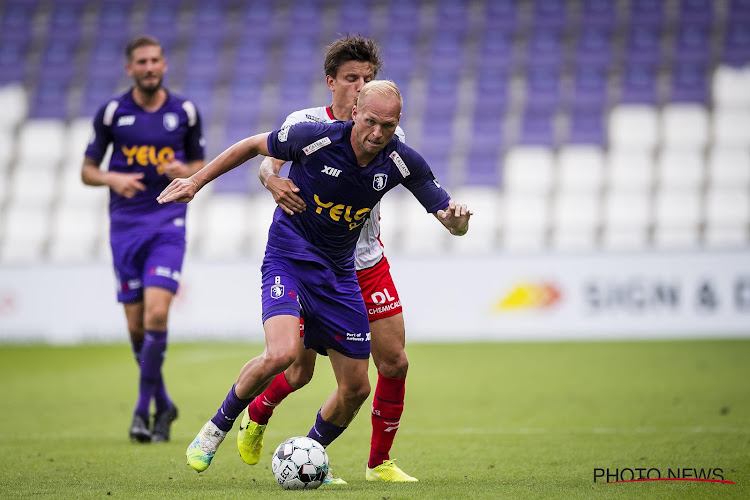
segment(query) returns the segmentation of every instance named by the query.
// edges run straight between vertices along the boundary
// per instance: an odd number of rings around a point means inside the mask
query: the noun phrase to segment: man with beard
[[[151,36],[140,36],[131,41],[126,48],[126,71],[133,80],[133,88],[108,102],[99,109],[93,121],[94,134],[86,150],[82,168],[82,183],[92,186],[107,186],[110,191],[110,241],[117,284],[117,300],[123,304],[133,351],[140,369],[139,394],[129,432],[131,440],[145,442],[169,441],[171,423],[177,418],[178,410],[168,395],[162,375],[162,367],[167,345],[167,325],[170,306],[179,284],[186,244],[185,237],[186,206],[182,204],[161,205],[156,200],[157,195],[175,178],[188,177],[204,166],[204,147],[200,117],[193,103],[168,91],[162,85],[167,63],[160,43]],[[113,149],[108,169],[99,169],[110,143]],[[155,408],[154,419],[150,421],[151,400]]]

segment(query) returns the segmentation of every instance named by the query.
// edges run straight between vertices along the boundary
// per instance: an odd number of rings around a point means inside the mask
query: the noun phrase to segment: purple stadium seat
[[[371,34],[371,17],[372,7],[368,1],[360,2],[341,2],[339,9],[338,31],[342,32],[357,33],[367,36]]]
[[[658,104],[659,99],[658,92],[658,75],[657,66],[653,64],[631,64],[624,67],[621,78],[620,97],[620,102],[629,103]]]
[[[625,51],[625,59],[626,63],[658,63],[662,57],[662,46],[661,42],[662,34],[662,29],[660,25],[654,25],[636,24],[630,26],[627,36]]]
[[[3,41],[10,40],[30,41],[34,18],[39,2],[31,2],[16,0],[7,2],[6,1],[0,13],[0,35]]]
[[[475,92],[477,109],[489,107],[505,110],[509,105],[509,86],[511,79],[510,74],[506,71],[489,67],[482,67],[476,75],[476,88]]]
[[[680,24],[677,30],[674,46],[674,56],[673,58],[675,62],[691,62],[708,63],[711,58],[711,44],[710,29],[708,25],[691,23],[692,24]]]
[[[197,107],[202,117],[204,128],[208,122],[212,119],[214,114],[216,86],[212,79],[187,78],[183,84],[179,93],[186,98],[192,101]]]
[[[232,25],[227,18],[229,6],[227,0],[218,0],[209,2],[198,2],[196,8],[191,36],[192,40],[224,41],[230,33]]]
[[[568,97],[568,104],[572,109],[579,110],[603,110],[608,104],[608,97],[609,87],[608,76],[609,68],[605,66],[582,65],[575,68],[573,76],[572,83]]]
[[[43,51],[39,63],[39,69],[40,77],[46,79],[53,79],[57,78],[64,79],[69,79],[73,74],[75,70],[75,58],[77,47],[77,43],[70,41],[59,41],[49,40],[47,45]],[[122,67],[120,66],[119,70],[122,71]]]
[[[429,165],[438,182],[446,184],[449,180],[449,168],[450,158],[453,148],[453,144],[451,140],[439,135],[423,135],[422,141],[419,149],[420,153]]]
[[[223,66],[222,47],[220,41],[212,39],[199,39],[195,38],[187,50],[183,71],[186,79],[198,78],[203,80],[218,78],[222,73]]]
[[[55,2],[50,15],[48,31],[50,38],[61,41],[67,41],[76,42],[80,39],[82,26],[81,19],[84,12],[84,5],[80,2],[72,2],[69,0],[65,2]]]
[[[548,109],[544,110],[538,110],[526,111],[522,117],[518,139],[518,143],[524,145],[528,145],[552,147],[556,147],[555,113],[551,110]]]
[[[502,115],[497,115],[483,119],[475,115],[472,124],[472,131],[465,166],[466,182],[470,184],[499,184],[499,172],[497,168],[504,142],[502,125],[503,121]]]
[[[509,32],[489,30],[486,28],[479,43],[478,60],[488,67],[501,68],[510,68],[518,63],[517,52],[515,48],[515,42],[513,33]]]
[[[484,15],[484,29],[485,33],[492,33],[503,32],[511,34],[517,31],[521,27],[520,15],[519,0],[494,0],[486,3]]]
[[[531,33],[527,44],[526,61],[527,66],[542,67],[540,66],[560,67],[564,62],[564,40],[563,31],[561,27],[554,25],[549,26],[535,28]]]
[[[750,0],[730,0],[728,11],[728,20],[735,22],[750,22]]]
[[[125,56],[125,50],[126,40],[116,40],[107,39],[100,40],[93,46],[89,55],[87,73],[90,77],[97,78],[117,78],[122,75]]]
[[[57,78],[59,79],[44,79],[40,80],[32,96],[29,114],[30,118],[49,118],[68,119],[68,93],[70,86],[70,79]]]
[[[678,22],[682,24],[691,23],[706,25],[711,25],[714,19],[714,0],[680,0],[678,10]]]
[[[607,137],[604,119],[604,113],[600,110],[576,110],[570,116],[568,131],[568,135],[565,142],[568,144],[589,144],[602,146],[606,146]]]
[[[417,59],[418,43],[415,33],[408,34],[397,33],[387,37],[381,46],[384,63],[380,77],[390,78],[399,85],[403,85],[409,81],[415,70],[418,63]]]
[[[231,117],[235,115],[243,117],[252,116],[255,120],[261,109],[262,86],[261,82],[255,79],[248,79],[240,77],[235,77],[229,88],[227,104],[228,113],[231,121]]]
[[[740,67],[750,62],[750,21],[738,21],[730,18],[730,22],[726,29],[723,50],[722,61],[732,66]]]
[[[618,12],[616,3],[611,0],[583,0],[581,12],[581,27],[593,27],[610,29],[613,28],[617,20],[617,16]]]
[[[467,156],[464,168],[464,178],[462,183],[466,185],[477,186],[500,186],[500,169],[499,165],[501,157],[500,153],[493,150],[476,150],[472,149]]]
[[[646,25],[650,26],[661,27],[664,22],[666,1],[660,0],[631,0],[629,14],[629,20],[632,25]]]
[[[612,31],[609,27],[589,26],[583,25],[579,31],[574,50],[574,59],[577,65],[587,64],[607,65],[613,60],[613,38]]]
[[[462,0],[442,0],[437,4],[436,11],[436,31],[442,33],[451,33],[463,36],[467,32],[469,23],[468,14],[468,7],[466,2]]]
[[[21,40],[9,40],[5,39],[5,33],[0,33],[0,85],[12,82],[23,82],[27,75],[27,59],[29,42]]]
[[[542,28],[563,29],[568,23],[570,14],[567,8],[567,4],[565,0],[545,0],[533,3],[531,25],[536,28]]]
[[[252,80],[262,81],[265,77],[267,73],[267,68],[270,63],[270,57],[266,46],[262,44],[249,41],[241,41],[236,45],[236,49],[231,59],[232,76],[241,80]]]
[[[387,16],[388,22],[386,25],[387,36],[385,38],[398,34],[405,35],[412,35],[419,32],[419,24],[418,20],[421,19],[419,2],[415,0],[405,0],[399,1],[397,0],[390,3],[387,9]]]
[[[701,63],[678,63],[672,69],[670,83],[670,102],[682,102],[709,103],[709,81],[708,81],[706,65]]]
[[[525,108],[528,110],[554,110],[560,104],[561,90],[561,70],[557,67],[538,67],[534,66],[528,68],[526,72],[526,95]]]
[[[77,111],[77,116],[82,117],[93,117],[99,108],[105,104],[110,99],[117,95],[119,77],[111,77],[109,78],[91,78],[86,81]]]
[[[295,35],[302,36],[317,36],[321,30],[321,24],[323,16],[323,11],[320,7],[308,2],[299,2],[289,12],[289,24]]]
[[[436,74],[427,81],[427,99],[426,101],[428,109],[433,109],[452,114],[455,110],[458,96],[458,80],[454,75]]]
[[[311,85],[309,81],[306,80],[302,81],[284,81],[278,86],[279,94],[278,106],[280,121],[277,123],[280,125],[288,114],[297,110],[312,107],[316,105],[312,100],[311,89]]]
[[[291,78],[296,79],[303,78],[307,78],[319,73],[321,65],[319,56],[321,49],[318,42],[317,37],[310,37],[306,38],[298,37],[294,37],[287,40],[283,48],[283,54],[280,62],[283,75],[283,78]]]
[[[464,43],[462,38],[454,33],[439,33],[438,31],[432,41],[428,65],[431,71],[439,73],[459,73],[467,62],[464,52]]]

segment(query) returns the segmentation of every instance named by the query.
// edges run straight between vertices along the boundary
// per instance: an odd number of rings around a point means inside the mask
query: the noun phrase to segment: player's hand
[[[193,199],[199,188],[195,180],[191,178],[179,178],[173,180],[160,194],[157,198],[157,203],[162,204],[170,202],[187,203]]]
[[[473,213],[465,204],[456,204],[452,198],[449,202],[449,206],[444,210],[438,210],[436,214],[438,218],[443,224],[453,235],[460,236],[464,235],[468,230],[469,220]]]
[[[109,186],[118,194],[129,199],[135,196],[140,191],[145,191],[146,187],[140,180],[146,175],[142,172],[138,173],[109,172],[108,176],[109,180]]]
[[[287,214],[292,215],[305,211],[306,205],[304,201],[297,194],[300,190],[291,179],[284,177],[280,177],[277,175],[271,175],[266,182],[265,186],[272,194],[275,201]]]
[[[185,178],[191,175],[191,171],[187,165],[177,160],[172,160],[172,161],[165,163],[160,166],[164,174],[170,179]]]

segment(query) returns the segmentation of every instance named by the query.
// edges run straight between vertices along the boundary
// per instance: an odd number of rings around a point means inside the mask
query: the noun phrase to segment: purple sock
[[[139,390],[139,396],[135,412],[147,419],[149,416],[150,400],[156,396],[157,389],[161,384],[161,369],[164,359],[167,343],[167,331],[160,332],[147,330],[140,357],[140,369],[141,367]]]
[[[218,428],[226,432],[230,431],[235,420],[250,403],[253,398],[247,399],[240,399],[236,394],[234,385],[233,385],[224,401],[218,410],[216,414],[211,420]]]
[[[327,422],[321,417],[321,409],[317,414],[316,421],[314,425],[306,436],[317,441],[325,448],[338,437],[342,434],[347,427],[340,427],[331,423]]]
[[[132,340],[131,338],[131,345],[132,349],[136,362],[136,363],[140,364],[140,356],[142,351],[143,343],[143,339],[139,340]]]

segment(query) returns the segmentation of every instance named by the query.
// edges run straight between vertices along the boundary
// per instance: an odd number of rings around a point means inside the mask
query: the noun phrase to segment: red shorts
[[[357,278],[360,286],[370,322],[381,319],[393,316],[402,312],[401,302],[396,288],[393,282],[390,272],[390,266],[385,256],[374,266],[365,270],[357,271]]]
[[[396,288],[390,274],[390,266],[385,255],[377,264],[370,268],[357,271],[357,277],[365,304],[370,322],[393,316],[402,312],[401,302]],[[304,319],[300,316],[300,337],[304,337]]]

